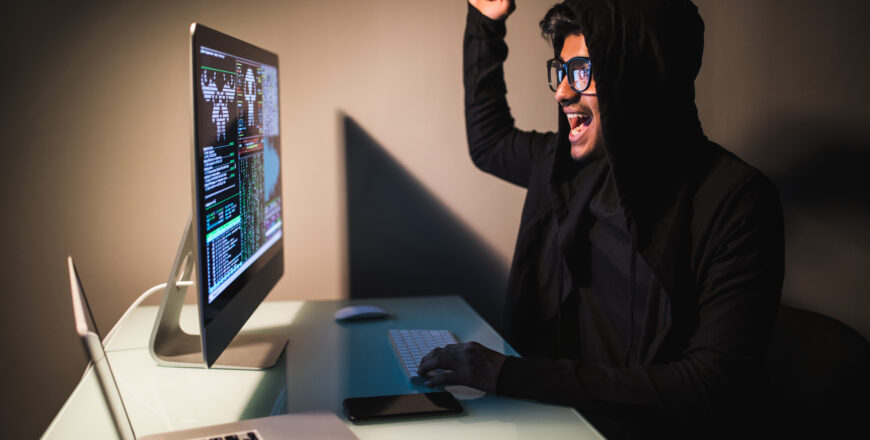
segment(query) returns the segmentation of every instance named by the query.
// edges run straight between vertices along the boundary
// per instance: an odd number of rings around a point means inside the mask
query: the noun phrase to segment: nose
[[[563,106],[571,104],[575,102],[579,99],[581,95],[572,89],[569,84],[567,76],[561,81],[555,93],[554,97],[558,104],[563,105]]]

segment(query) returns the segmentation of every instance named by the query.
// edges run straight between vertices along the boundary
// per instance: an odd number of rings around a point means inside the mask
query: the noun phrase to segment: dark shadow
[[[786,255],[786,279],[782,303],[825,313],[853,327],[866,337],[870,337],[870,331],[865,310],[870,310],[870,298],[865,293],[870,279],[870,228],[870,199],[865,190],[870,184],[870,133],[866,128],[835,120],[811,119],[796,115],[778,115],[757,126],[748,138],[746,159],[764,171],[774,182],[780,191],[785,219]]]
[[[749,159],[768,173],[778,186],[786,209],[804,208],[831,209],[842,209],[863,217],[870,215],[870,201],[865,190],[870,182],[870,133],[861,133],[861,129],[838,126],[832,123],[824,124],[819,121],[784,118],[777,122],[770,122],[763,127],[759,127],[751,138],[752,155]]]
[[[285,347],[274,366],[265,369],[262,379],[253,391],[250,399],[238,419],[244,420],[286,413],[286,398],[284,394],[286,390],[287,362],[287,347]],[[285,326],[265,329],[259,329],[254,332],[244,332],[247,333],[270,334],[282,334],[288,331]]]
[[[486,245],[443,205],[438,201],[371,136],[349,116],[340,113],[339,118],[344,134],[346,172],[349,282],[350,298],[399,297],[441,295],[460,295],[497,331],[501,332],[503,300],[506,289],[508,268]]]
[[[870,344],[857,332],[845,324],[824,315],[791,307],[781,307],[772,336],[767,362],[771,383],[777,434],[782,438],[842,438],[861,431],[868,410],[867,395],[870,391]]]

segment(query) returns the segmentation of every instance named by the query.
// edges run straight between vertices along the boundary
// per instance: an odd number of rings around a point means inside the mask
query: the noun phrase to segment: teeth
[[[574,135],[579,135],[583,131],[591,117],[590,115],[582,113],[576,112],[569,113],[565,113],[568,119],[571,126],[570,132]]]

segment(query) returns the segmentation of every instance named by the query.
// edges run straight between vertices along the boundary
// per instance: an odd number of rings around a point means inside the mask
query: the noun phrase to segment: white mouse
[[[368,305],[356,305],[342,308],[336,311],[334,315],[336,321],[343,321],[369,319],[382,318],[390,316],[389,312],[379,307]]]

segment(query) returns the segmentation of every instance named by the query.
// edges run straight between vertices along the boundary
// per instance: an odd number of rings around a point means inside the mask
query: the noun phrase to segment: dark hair
[[[564,43],[565,38],[569,36],[583,33],[583,29],[573,10],[563,3],[560,3],[553,6],[539,23],[542,37],[550,42],[554,49],[554,53],[558,56]]]

